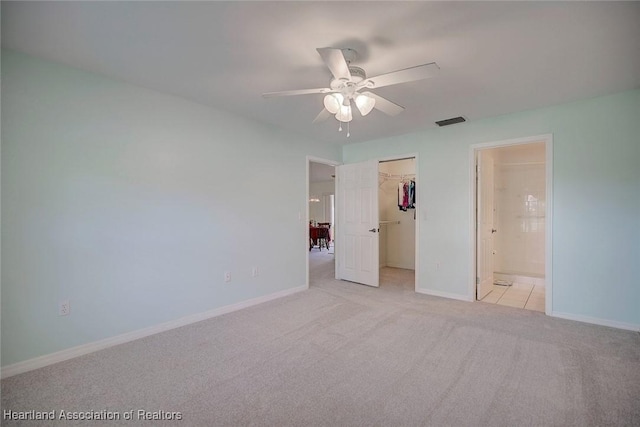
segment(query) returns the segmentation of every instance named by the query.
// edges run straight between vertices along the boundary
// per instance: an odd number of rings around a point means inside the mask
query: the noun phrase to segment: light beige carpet
[[[537,312],[480,303],[468,303],[414,294],[411,273],[385,269],[380,290],[333,280],[333,256],[325,251],[311,255],[312,286],[309,291],[16,376],[2,381],[2,410],[130,411],[181,411],[182,422],[149,422],[144,425],[233,426],[579,426],[640,426],[640,334],[547,317]],[[132,425],[141,423],[121,420],[117,422],[75,422],[79,425]],[[2,425],[66,425],[74,423],[8,422]]]

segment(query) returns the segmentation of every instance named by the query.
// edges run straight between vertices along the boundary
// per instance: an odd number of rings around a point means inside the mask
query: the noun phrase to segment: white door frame
[[[419,227],[421,216],[420,205],[421,207],[421,198],[416,193],[415,216],[415,259],[414,263],[415,267],[414,274],[414,292],[418,292],[419,286],[420,259],[419,254]],[[419,157],[418,153],[409,153],[402,155],[396,155],[377,159],[378,163],[382,162],[400,160],[411,158],[415,158],[415,175],[416,189],[419,190],[421,184],[419,180]]]
[[[546,201],[545,214],[545,314],[551,315],[553,307],[552,276],[552,230],[553,220],[552,216],[553,192],[553,134],[544,134],[542,135],[474,144],[470,146],[469,159],[470,203],[471,208],[469,233],[470,239],[470,273],[468,289],[468,297],[470,301],[476,301],[476,276],[477,268],[476,264],[477,258],[476,249],[476,191],[476,155],[479,150],[538,142],[543,142],[545,146],[545,197]]]
[[[305,203],[305,222],[304,220],[305,228],[305,236],[302,240],[304,243],[304,250],[308,253],[309,243],[308,232],[309,234],[308,226],[310,218],[309,204],[310,190],[310,164],[311,162],[324,164],[335,167],[342,163],[336,161],[308,155],[306,157],[306,180]],[[306,281],[305,285],[308,290],[309,286],[309,255],[305,256]],[[334,193],[335,195],[335,188]],[[335,246],[334,251],[335,253]]]

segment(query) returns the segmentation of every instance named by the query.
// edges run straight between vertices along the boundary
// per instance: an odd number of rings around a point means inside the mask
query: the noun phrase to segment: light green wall
[[[253,298],[306,284],[307,228],[305,221],[307,155],[338,160],[340,150],[191,102],[13,52],[2,52],[2,366]],[[57,316],[58,301],[70,299],[71,316]],[[223,271],[232,271],[232,283],[223,283]],[[251,278],[251,266],[259,266],[260,276]]]
[[[553,133],[553,312],[640,326],[640,139],[640,90],[563,105],[487,119],[390,138],[344,146],[343,151],[344,164],[411,153],[419,153],[419,183],[417,196],[421,209],[419,244],[420,254],[420,269],[419,284],[422,289],[463,297],[467,296],[470,273],[469,248],[473,243],[469,236],[470,206],[469,151],[473,144]]]

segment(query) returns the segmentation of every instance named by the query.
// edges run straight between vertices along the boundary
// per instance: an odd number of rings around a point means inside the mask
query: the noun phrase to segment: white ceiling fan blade
[[[437,75],[440,69],[434,61],[433,63],[426,64],[413,67],[384,74],[364,80],[357,85],[360,87],[377,88],[392,85],[414,81],[429,78]]]
[[[313,123],[318,123],[323,121],[330,117],[332,115],[325,107],[316,117],[313,121]]]
[[[388,100],[387,99],[370,92],[366,94],[375,99],[375,103],[374,108],[379,110],[386,114],[391,116],[395,116],[401,113],[405,108]]]
[[[333,75],[337,79],[344,79],[351,80],[351,75],[348,66],[341,49],[331,48],[317,48],[318,53],[320,54],[323,60]]]
[[[310,94],[321,94],[333,92],[333,90],[329,88],[317,88],[313,89],[308,89],[294,90],[275,92],[269,92],[261,94],[265,98],[275,97],[282,96],[301,95]]]

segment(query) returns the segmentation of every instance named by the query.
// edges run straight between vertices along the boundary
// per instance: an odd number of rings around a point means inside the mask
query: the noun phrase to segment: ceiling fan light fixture
[[[339,93],[332,93],[334,94],[329,94],[324,97],[324,106],[330,113],[334,114],[338,113],[342,105],[344,97]]]
[[[349,137],[349,124],[352,119],[352,100],[362,116],[368,115],[373,108],[389,116],[395,116],[401,113],[405,108],[379,95],[369,92],[360,92],[358,91],[395,85],[426,79],[435,76],[440,69],[438,65],[434,62],[415,66],[390,72],[373,77],[367,77],[365,70],[351,64],[356,57],[356,51],[348,48],[342,49],[326,47],[316,49],[332,76],[328,87],[263,93],[263,97],[268,98],[279,96],[285,96],[315,94],[325,94],[323,101],[324,107],[312,122],[318,123],[333,115],[340,122],[338,131],[342,131],[342,123],[347,123],[347,137]]]
[[[375,105],[375,98],[368,96],[369,92],[365,92],[357,95],[355,99],[355,103],[362,116],[365,116],[371,112]]]
[[[336,114],[335,116],[338,121],[343,122],[350,122],[352,119],[352,114],[351,107],[342,105],[339,110]]]

